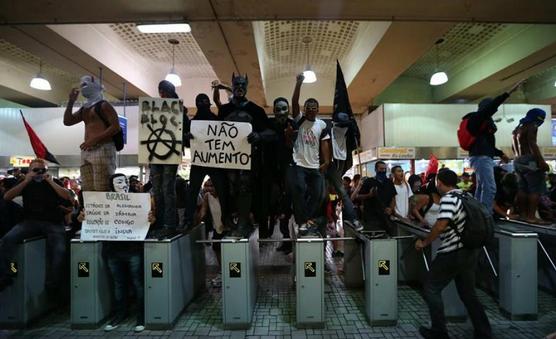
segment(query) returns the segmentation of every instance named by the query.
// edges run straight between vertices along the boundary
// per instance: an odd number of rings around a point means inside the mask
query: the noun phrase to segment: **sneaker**
[[[322,237],[322,236],[319,230],[319,227],[315,225],[311,225],[313,226],[309,226],[309,229],[307,233],[308,236],[319,237],[319,238]]]
[[[364,227],[359,221],[360,220],[354,220],[353,222],[353,226],[355,230],[355,231],[359,232],[363,231]]]
[[[143,325],[138,324],[138,326],[137,324],[134,328],[134,332],[138,333],[143,331],[145,330],[145,326]]]
[[[310,225],[308,223],[304,223],[299,226],[298,231],[299,235],[306,235],[309,230]]]
[[[423,338],[428,339],[449,339],[449,337],[448,333],[444,332],[437,332],[423,326],[419,326],[419,332]]]
[[[222,283],[221,275],[219,273],[216,277],[211,280],[211,285],[214,287],[221,287]]]
[[[119,326],[119,324],[109,324],[104,327],[104,331],[109,332],[114,330],[118,328]]]

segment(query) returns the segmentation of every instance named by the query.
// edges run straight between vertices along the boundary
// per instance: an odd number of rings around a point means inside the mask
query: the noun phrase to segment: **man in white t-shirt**
[[[410,212],[409,207],[409,198],[414,195],[408,183],[404,179],[404,172],[401,166],[394,166],[391,170],[393,180],[396,191],[395,202],[395,214],[399,217],[403,218],[407,218]]]
[[[318,228],[314,219],[318,216],[320,208],[323,202],[324,192],[324,180],[323,175],[330,163],[330,147],[328,141],[330,138],[325,121],[317,118],[319,107],[317,99],[306,99],[304,106],[304,114],[300,113],[299,101],[300,89],[304,78],[301,73],[296,79],[296,84],[292,99],[292,113],[297,129],[297,134],[290,127],[285,131],[293,144],[293,163],[288,170],[288,184],[292,193],[292,200],[295,220],[299,227],[300,235],[312,234],[318,236]]]

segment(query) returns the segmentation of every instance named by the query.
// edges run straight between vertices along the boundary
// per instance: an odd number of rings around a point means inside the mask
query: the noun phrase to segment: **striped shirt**
[[[463,232],[465,221],[467,216],[462,203],[461,199],[454,195],[453,193],[465,194],[459,189],[455,189],[443,195],[440,201],[440,210],[437,220],[443,219],[447,219],[451,222],[440,235],[441,243],[437,253],[448,253],[463,247],[463,244],[460,238],[454,230],[456,226],[459,233]]]

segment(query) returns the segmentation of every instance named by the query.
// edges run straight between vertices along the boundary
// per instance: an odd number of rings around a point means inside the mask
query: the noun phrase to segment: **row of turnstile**
[[[383,326],[396,324],[398,319],[398,283],[409,283],[423,281],[431,261],[435,258],[438,242],[433,243],[429,249],[419,252],[414,249],[415,237],[426,237],[430,231],[403,221],[397,221],[398,236],[388,237],[382,232],[356,232],[346,227],[345,241],[344,282],[347,288],[365,287],[365,314],[370,324]],[[163,240],[146,240],[144,245],[145,279],[145,325],[153,330],[171,328],[179,315],[191,300],[203,290],[205,283],[205,256],[203,243],[214,241],[204,240],[205,231],[202,223],[190,233]],[[531,232],[513,223],[504,222],[497,228],[495,248],[484,248],[485,267],[496,284],[500,309],[511,318],[535,318],[537,313],[537,244],[541,245],[537,233]],[[225,329],[248,328],[252,321],[257,295],[256,269],[259,256],[259,235],[255,232],[247,239],[218,239],[221,244],[222,296],[222,317]],[[96,328],[111,312],[112,300],[109,277],[102,255],[102,242],[71,241],[71,323],[74,328]],[[19,328],[49,309],[43,285],[46,267],[44,238],[27,239],[20,247],[11,268],[15,271],[15,283],[0,295],[0,304],[10,306],[0,308],[0,326]],[[325,319],[324,284],[325,242],[333,239],[311,238],[289,239],[294,242],[296,305],[296,327],[324,327]],[[452,282],[443,292],[446,316],[451,321],[464,321],[467,315]],[[542,250],[550,257],[543,245]]]

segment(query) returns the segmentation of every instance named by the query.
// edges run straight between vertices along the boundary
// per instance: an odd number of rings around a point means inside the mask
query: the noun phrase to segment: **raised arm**
[[[76,124],[82,121],[82,111],[81,109],[76,112],[77,113],[72,113],[73,109],[73,106],[79,94],[79,90],[76,88],[72,88],[72,89],[69,95],[68,105],[67,106],[64,115],[63,122],[65,126],[71,126]]]
[[[299,99],[300,95],[301,84],[302,85],[304,78],[303,74],[298,74],[296,78],[296,82],[294,90],[292,97],[292,117],[296,120],[300,113]]]

